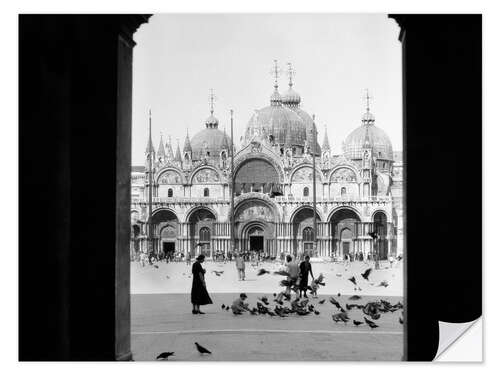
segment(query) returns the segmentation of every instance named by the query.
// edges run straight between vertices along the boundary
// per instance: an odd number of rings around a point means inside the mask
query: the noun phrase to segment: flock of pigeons
[[[168,358],[175,355],[175,352],[161,352],[156,358],[156,360],[168,360]],[[200,344],[196,342],[194,343],[197,350],[201,355],[206,354],[212,354],[212,352],[206,348],[200,345]]]

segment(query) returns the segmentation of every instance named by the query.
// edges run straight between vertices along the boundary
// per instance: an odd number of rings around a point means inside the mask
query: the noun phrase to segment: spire
[[[372,99],[369,94],[368,89],[366,89],[366,94],[364,98],[365,99],[366,111],[362,118],[362,123],[365,125],[373,125],[375,121],[375,117],[374,116],[370,111],[370,99]]]
[[[325,131],[324,138],[322,146],[322,151],[330,151],[330,147],[329,142],[327,128],[325,124]]]
[[[274,79],[274,91],[271,96],[270,100],[272,105],[278,106],[281,105],[281,96],[278,91],[278,79],[281,74],[281,70],[278,66],[278,63],[276,59],[274,61],[274,65],[271,71],[270,72]]]
[[[215,97],[213,89],[210,89],[209,100],[209,105],[210,115],[207,119],[205,123],[207,128],[213,128],[217,129],[218,127],[218,119],[213,115],[214,111],[214,102],[215,102],[217,98]]]
[[[165,151],[162,137],[162,133],[160,133],[160,142],[158,147],[158,151],[157,153],[158,157],[164,158],[165,156]]]
[[[151,121],[151,110],[149,110],[149,134],[148,143],[146,149],[146,154],[148,158],[149,156],[149,154],[152,153],[154,154],[155,152],[152,140]]]
[[[186,131],[186,136],[183,148],[183,152],[185,153],[188,152],[192,153],[192,148],[190,142],[188,131]]]
[[[227,139],[230,138],[227,136],[225,126],[223,131],[224,135],[222,143],[222,149],[229,150],[229,142],[231,142]]]
[[[171,138],[169,135],[168,139],[168,143],[166,143],[165,151],[166,155],[166,159],[168,160],[172,160],[173,158],[173,151],[171,145]]]
[[[177,137],[177,146],[175,155],[175,159],[173,160],[180,162],[182,161],[181,153],[180,149],[179,140]]]
[[[288,62],[287,65],[288,65],[287,74],[289,79],[289,83],[288,84],[290,89],[292,88],[293,84],[293,77],[294,77],[296,72],[295,71],[292,67],[290,62]]]
[[[365,128],[365,133],[363,145],[363,148],[371,148],[371,144],[369,134],[369,128],[367,125]]]

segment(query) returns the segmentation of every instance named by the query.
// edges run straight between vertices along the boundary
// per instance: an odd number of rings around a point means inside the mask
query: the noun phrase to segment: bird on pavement
[[[222,309],[225,309],[226,306],[223,304],[221,306]]]
[[[329,301],[338,308],[342,308],[341,307],[338,301],[337,301],[332,297],[330,297]]]
[[[257,276],[259,276],[263,275],[267,273],[270,273],[270,271],[266,270],[263,268],[262,268],[257,272]]]
[[[219,271],[213,270],[211,271],[217,275],[215,276],[220,276],[225,272],[223,271]]]
[[[364,318],[365,322],[368,324],[376,324],[374,322],[370,320],[365,317]]]
[[[168,360],[168,357],[173,356],[174,356],[174,352],[162,352],[164,353],[160,353],[156,358],[156,360]]]
[[[226,306],[226,310],[229,310],[230,308],[230,306]]]
[[[159,267],[158,265],[154,265],[154,266],[157,270]]]
[[[402,324],[404,323],[403,319],[401,318],[403,317],[399,317],[399,323]]]
[[[361,297],[358,295],[353,295],[347,299],[352,300],[358,300],[362,298],[363,297]]]
[[[200,354],[212,354],[211,351],[210,351],[202,346],[196,342],[195,343],[196,348]]]
[[[319,315],[321,313],[319,311],[315,310],[314,313],[315,315]]]
[[[361,275],[365,280],[369,281],[369,279],[368,279],[371,272],[372,272],[372,268],[368,268],[368,269],[364,271]]]
[[[354,285],[357,285],[356,280],[354,276],[353,276],[347,280],[351,281]]]
[[[322,300],[321,300],[317,303],[322,304],[325,302],[325,299],[324,299]]]
[[[381,287],[379,286],[387,287],[389,285],[387,281],[385,280],[384,280],[378,285],[377,286]]]
[[[373,329],[374,328],[380,327],[379,326],[372,322],[371,323],[367,323],[369,327]]]
[[[363,322],[355,320],[353,320],[353,324],[356,326],[358,326],[364,324]]]

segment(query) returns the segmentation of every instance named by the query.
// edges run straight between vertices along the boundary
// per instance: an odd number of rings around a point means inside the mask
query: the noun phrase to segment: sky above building
[[[333,154],[341,153],[342,142],[352,130],[361,125],[361,118],[365,110],[366,88],[371,95],[370,108],[376,119],[375,125],[383,129],[391,139],[394,150],[402,150],[402,84],[401,45],[398,39],[399,27],[385,14],[159,14],[154,16],[136,32],[133,67],[132,165],[142,165],[148,137],[148,110],[152,111],[152,137],[156,149],[162,133],[165,142],[170,135],[174,148],[178,139],[182,148],[187,130],[191,136],[205,128],[205,120],[209,115],[209,90],[213,89],[216,97],[214,114],[219,120],[219,129],[230,131],[230,109],[234,110],[234,139],[237,146],[248,122],[255,110],[268,105],[274,82],[271,72],[275,58],[283,71],[279,79],[279,89],[281,93],[288,89],[287,62],[295,69],[294,88],[302,97],[301,108],[310,114],[315,114],[320,146],[326,127]]]

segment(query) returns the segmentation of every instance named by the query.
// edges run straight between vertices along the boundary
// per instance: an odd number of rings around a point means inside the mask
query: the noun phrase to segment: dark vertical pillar
[[[405,191],[405,225],[406,307],[405,312],[406,328],[406,352],[408,360],[432,360],[438,345],[438,320],[448,322],[467,322],[478,318],[481,313],[481,237],[464,230],[471,221],[478,232],[481,228],[481,164],[482,104],[481,15],[391,15],[401,27],[400,39],[402,43],[403,71],[404,171]],[[476,204],[468,204],[465,197],[475,197]],[[424,305],[433,307],[423,309]]]
[[[129,249],[130,227],[131,96],[132,82],[132,34],[147,18],[138,16],[20,16],[20,226],[20,360],[110,360],[130,358]],[[43,216],[37,216],[37,226],[30,225],[36,212],[43,212]]]

